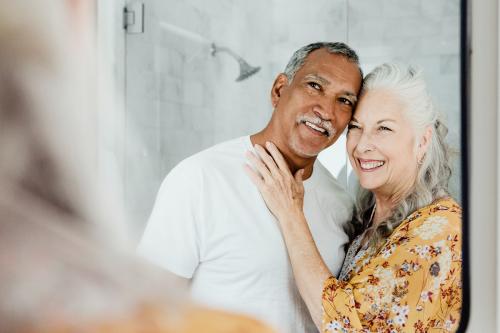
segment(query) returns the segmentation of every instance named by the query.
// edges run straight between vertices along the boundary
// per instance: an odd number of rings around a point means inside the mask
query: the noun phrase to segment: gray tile
[[[184,93],[183,87],[184,83],[184,79],[172,76],[166,75],[162,73],[158,73],[157,76],[158,76],[157,80],[159,83],[159,92],[160,100],[163,101],[179,102],[183,103]]]
[[[442,32],[442,36],[446,38],[453,38],[457,44],[458,46],[460,35],[460,20],[458,16],[456,17],[445,17],[441,18]]]
[[[412,18],[397,17],[384,20],[385,27],[384,30],[384,37],[389,38],[395,37],[418,38],[430,37],[438,35],[439,36],[441,32],[441,26],[440,21],[421,17],[410,17]]]
[[[385,21],[378,19],[369,18],[365,19],[360,18],[350,17],[349,20],[348,34],[349,38],[349,43],[355,42],[370,41],[375,44],[375,41],[380,41],[384,37],[387,25]]]
[[[455,17],[459,17],[460,13],[460,4],[458,0],[420,0],[421,4],[422,15],[429,17],[433,17],[438,19],[442,19],[446,17],[454,16]]]
[[[441,36],[437,35],[435,36],[431,36],[424,38],[420,41],[420,46],[421,54],[434,55],[456,55],[459,53],[459,49],[458,40],[454,39],[450,39],[444,38]]]
[[[146,70],[141,68],[131,69],[127,74],[127,85],[126,87],[127,99],[133,99],[137,98],[142,99],[154,99],[158,98],[158,90],[155,72]]]
[[[385,18],[413,18],[417,17],[421,15],[420,6],[420,0],[382,0],[376,2],[381,2],[383,7],[383,14]]]
[[[191,130],[198,132],[207,133],[213,131],[214,125],[215,125],[214,112],[213,108],[200,106],[201,107],[191,106],[192,107],[187,107],[188,111],[189,119],[189,124],[185,127]]]
[[[460,69],[460,56],[457,54],[452,54],[448,55],[444,55],[440,56],[440,73],[446,75],[452,75],[456,77],[454,78],[459,78],[456,76],[458,76]]]
[[[379,20],[383,18],[384,8],[383,4],[379,1],[367,0],[348,0],[348,16],[350,21],[354,20],[358,22],[363,19],[371,19],[375,18]]]
[[[152,98],[141,98],[137,97],[129,96],[127,102],[126,119],[128,123],[133,125],[138,128],[152,128],[160,126],[159,121],[159,100]]]
[[[176,129],[187,128],[190,120],[190,114],[186,111],[186,107],[180,102],[165,101],[161,101],[159,109],[159,115],[161,127],[161,131],[164,131],[172,129]]]
[[[204,90],[209,88],[207,86],[206,77],[205,80],[193,80],[195,79],[188,80],[184,80],[183,91],[183,104],[194,107],[202,107],[204,104]]]

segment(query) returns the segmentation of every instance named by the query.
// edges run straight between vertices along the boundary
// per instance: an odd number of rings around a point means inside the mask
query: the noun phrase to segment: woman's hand
[[[304,170],[300,169],[293,176],[284,158],[275,145],[270,142],[266,142],[266,147],[269,153],[260,145],[255,145],[255,150],[258,156],[251,152],[247,152],[247,157],[256,170],[252,169],[249,165],[245,165],[245,170],[253,182],[258,188],[268,207],[275,217],[282,223],[292,214],[303,214],[303,210],[304,190],[302,178]]]

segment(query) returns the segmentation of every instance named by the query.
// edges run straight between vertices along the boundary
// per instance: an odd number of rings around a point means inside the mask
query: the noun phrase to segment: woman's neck
[[[375,211],[374,211],[371,223],[373,225],[377,225],[379,224],[390,216],[393,209],[395,205],[389,198],[385,198],[380,196],[375,196]]]
[[[394,209],[401,200],[405,197],[400,193],[394,193],[390,195],[386,195],[378,193],[374,193],[375,201],[375,210],[372,221],[372,225],[376,226],[388,218],[392,215]]]
[[[390,191],[384,191],[381,189],[373,191],[375,199],[375,203],[376,207],[375,212],[373,218],[372,225],[377,225],[390,217],[393,213],[394,208],[405,198],[410,194],[414,183],[414,179],[409,179],[405,182],[401,182],[399,187],[394,189],[394,188]]]

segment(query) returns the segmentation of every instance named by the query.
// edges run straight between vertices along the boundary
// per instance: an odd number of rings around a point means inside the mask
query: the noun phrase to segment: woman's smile
[[[382,160],[364,159],[358,158],[357,160],[360,167],[360,170],[366,172],[370,172],[375,171],[382,167],[385,163],[386,162]]]

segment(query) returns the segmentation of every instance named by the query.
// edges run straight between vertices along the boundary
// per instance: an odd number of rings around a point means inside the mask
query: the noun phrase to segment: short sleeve
[[[151,214],[137,251],[140,256],[153,263],[181,277],[191,278],[200,261],[200,236],[199,229],[200,217],[199,210],[202,203],[200,198],[201,176],[196,167],[185,160],[178,165],[167,175],[160,188]]]

